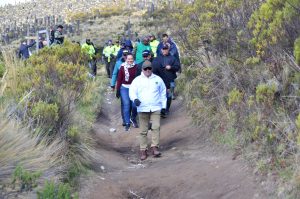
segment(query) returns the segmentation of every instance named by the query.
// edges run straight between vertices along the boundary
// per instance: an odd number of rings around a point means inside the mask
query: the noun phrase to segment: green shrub
[[[1,60],[0,63],[0,78],[2,78],[4,74],[6,69],[5,70],[5,66],[3,62]]]
[[[62,183],[56,184],[54,182],[50,181],[51,182],[47,181],[46,182],[42,190],[38,191],[38,199],[64,199],[79,198],[75,196],[74,198],[72,195],[72,191],[70,186],[71,185]]]
[[[275,85],[261,84],[259,84],[256,89],[256,101],[259,103],[264,103],[270,105],[273,103],[274,95],[276,90]]]
[[[294,55],[296,59],[296,62],[299,66],[300,64],[300,38],[299,38],[295,41],[294,48]]]
[[[20,166],[17,166],[13,174],[13,180],[12,182],[13,186],[18,186],[20,191],[30,191],[38,185],[37,183],[37,179],[41,176],[41,172],[31,172],[24,170],[24,168]]]
[[[26,65],[21,62],[10,63],[11,69],[8,74],[7,81],[8,86],[5,92],[5,99],[8,99],[9,105],[13,110],[11,114],[31,130],[31,136],[37,136],[38,143],[45,143],[49,146],[57,145],[55,152],[53,164],[59,165],[60,168],[66,169],[56,173],[60,178],[75,185],[75,181],[80,174],[85,170],[89,168],[91,164],[98,161],[93,155],[92,141],[89,134],[93,123],[100,110],[102,95],[105,85],[101,79],[94,81],[88,78],[87,56],[82,54],[80,46],[72,43],[66,40],[64,44],[42,49],[38,53],[33,55],[26,61]]]
[[[261,58],[255,57],[249,57],[251,58],[247,58],[245,62],[245,65],[255,65],[259,64],[261,60],[259,59]]]
[[[57,122],[58,118],[59,118],[58,113],[58,108],[57,104],[49,104],[42,101],[39,101],[33,105],[32,111],[32,115],[34,118],[38,118],[40,120],[44,121],[48,123]]]
[[[241,92],[235,88],[228,94],[228,105],[230,106],[234,104],[238,104],[242,102],[242,100],[243,96]]]

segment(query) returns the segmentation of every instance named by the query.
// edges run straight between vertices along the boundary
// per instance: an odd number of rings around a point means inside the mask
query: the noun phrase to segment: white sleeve
[[[159,87],[160,91],[160,100],[162,105],[162,109],[165,109],[166,107],[167,102],[166,91],[166,87],[162,79],[160,77],[160,89]]]
[[[138,87],[137,83],[139,78],[135,78],[131,84],[129,90],[129,96],[131,101],[135,101],[133,100],[138,99],[137,95]]]

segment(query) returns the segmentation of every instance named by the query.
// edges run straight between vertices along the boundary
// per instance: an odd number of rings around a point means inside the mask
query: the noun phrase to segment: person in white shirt
[[[147,150],[147,142],[148,125],[150,121],[152,125],[151,129],[152,139],[151,149],[153,157],[159,157],[161,154],[158,149],[159,145],[160,133],[160,118],[161,110],[165,110],[167,98],[166,97],[166,87],[162,79],[158,76],[152,73],[152,65],[150,61],[146,60],[142,66],[142,74],[136,77],[133,81],[129,89],[129,94],[130,98],[134,103],[137,107],[137,112],[138,112],[141,131],[140,136],[140,159],[144,160],[148,157]]]

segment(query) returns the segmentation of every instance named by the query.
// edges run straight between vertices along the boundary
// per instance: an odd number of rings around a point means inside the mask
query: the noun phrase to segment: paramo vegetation
[[[7,196],[13,193],[11,189],[19,192],[37,190],[40,198],[66,198],[77,197],[72,192],[72,188],[76,187],[77,179],[81,173],[85,171],[98,161],[93,149],[93,143],[89,133],[100,109],[102,97],[101,93],[104,88],[104,80],[99,79],[95,80],[88,78],[88,70],[86,66],[87,57],[82,53],[79,45],[67,41],[61,46],[46,47],[23,62],[17,59],[8,52],[3,53],[3,60],[7,73],[1,84],[1,90],[4,90],[1,100],[0,112],[1,118],[0,145],[0,181],[4,183],[0,187],[0,195]],[[45,183],[45,188],[39,187]],[[11,177],[13,173],[13,184]]]
[[[300,147],[299,115],[300,85],[300,31],[300,0],[251,0],[247,1],[239,0],[219,0],[215,1],[205,0],[196,0],[190,4],[178,4],[172,9],[175,34],[181,47],[182,62],[185,66],[178,83],[179,88],[184,96],[190,113],[195,123],[200,126],[203,132],[210,133],[215,140],[229,146],[235,150],[235,157],[241,155],[247,158],[259,172],[265,175],[266,179],[271,176],[278,176],[278,197],[283,198],[287,197],[300,198],[300,169],[298,159]]]

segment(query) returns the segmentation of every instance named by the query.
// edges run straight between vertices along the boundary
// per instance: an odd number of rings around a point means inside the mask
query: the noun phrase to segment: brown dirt
[[[139,129],[131,129],[129,133],[126,133],[121,125],[119,109],[119,101],[115,99],[112,93],[108,92],[106,95],[106,102],[98,121],[95,125],[94,130],[95,138],[97,142],[97,152],[102,163],[102,169],[92,174],[87,178],[82,180],[80,194],[80,198],[98,199],[100,198],[111,199],[127,198],[162,199],[187,199],[191,198],[200,199],[238,199],[269,198],[257,180],[245,163],[240,159],[232,160],[232,153],[211,143],[203,134],[200,129],[191,125],[191,121],[185,111],[182,100],[176,99],[172,104],[170,117],[162,120],[161,135],[161,144],[162,158],[156,158],[149,157],[146,161],[141,162],[138,158],[138,137]],[[117,132],[110,132],[109,128],[116,128]]]

